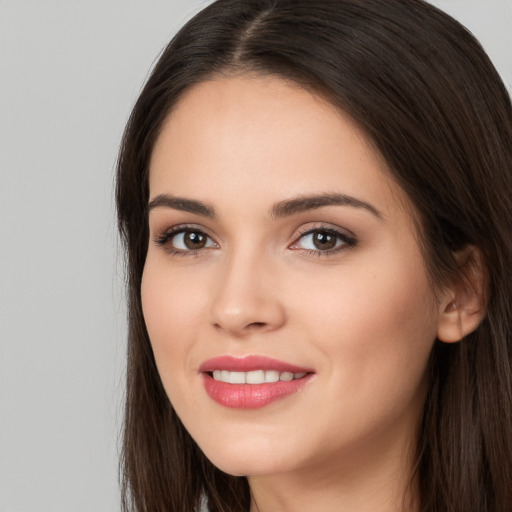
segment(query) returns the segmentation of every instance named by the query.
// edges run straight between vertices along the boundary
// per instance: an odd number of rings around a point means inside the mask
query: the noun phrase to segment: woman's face
[[[331,475],[338,471],[353,471],[371,461],[376,466],[403,458],[419,423],[425,394],[425,369],[441,315],[431,290],[404,194],[388,176],[385,163],[351,119],[311,93],[277,78],[237,77],[207,81],[194,87],[183,96],[165,124],[153,152],[150,168],[150,240],[142,283],[143,311],[159,372],[169,398],[181,420],[208,458],[223,471],[239,475],[271,475],[325,469]]]

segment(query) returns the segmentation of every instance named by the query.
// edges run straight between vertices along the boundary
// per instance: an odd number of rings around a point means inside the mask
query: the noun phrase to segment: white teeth
[[[262,370],[255,370],[257,371],[253,371],[247,372],[246,377],[246,383],[251,384],[261,384],[266,381],[265,380],[265,372]]]
[[[258,370],[246,372],[232,372],[225,370],[213,370],[213,376],[214,380],[234,384],[255,384],[272,383],[280,381],[290,381],[295,379],[299,379],[305,376],[305,372],[298,373],[286,372],[280,372],[273,370]]]
[[[243,372],[229,372],[229,382],[233,384],[244,384],[246,381],[246,374]]]
[[[265,382],[278,382],[279,380],[280,375],[278,371],[270,370],[269,370],[265,372]]]

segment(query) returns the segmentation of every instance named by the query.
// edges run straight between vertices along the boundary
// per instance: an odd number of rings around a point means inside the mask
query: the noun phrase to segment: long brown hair
[[[419,214],[421,245],[433,284],[439,285],[464,273],[453,254],[468,245],[477,247],[487,274],[487,313],[479,328],[458,344],[435,342],[428,370],[429,386],[416,460],[422,512],[509,512],[512,505],[512,195],[512,109],[509,95],[493,66],[475,38],[456,21],[422,0],[217,0],[189,21],[168,45],[158,61],[133,110],[124,135],[118,163],[117,198],[119,229],[126,248],[129,307],[129,333],[126,406],[122,459],[123,511],[198,511],[203,501],[211,512],[248,512],[250,500],[247,479],[224,474],[208,461],[180,423],[161,385],[141,311],[140,284],[148,243],[148,167],[151,153],[163,122],[186,89],[217,74],[253,72],[284,77],[324,96],[358,123],[380,151],[397,183],[405,190]]]

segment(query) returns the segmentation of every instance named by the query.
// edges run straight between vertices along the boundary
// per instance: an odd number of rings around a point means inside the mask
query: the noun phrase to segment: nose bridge
[[[258,252],[248,246],[233,248],[222,262],[212,303],[212,324],[218,328],[237,336],[241,336],[255,330],[262,331],[273,330],[281,326],[285,318],[283,306],[278,296],[278,288],[273,278],[274,274],[272,261],[264,251]]]

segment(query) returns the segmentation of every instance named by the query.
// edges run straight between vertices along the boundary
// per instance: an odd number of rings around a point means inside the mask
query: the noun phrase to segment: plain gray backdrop
[[[179,0],[0,0],[0,512],[111,512],[119,510],[117,474],[118,456],[118,433],[121,424],[125,342],[125,315],[122,291],[122,267],[115,226],[112,186],[117,147],[129,112],[155,58],[179,26],[208,1]],[[512,0],[432,0],[475,32],[512,91]]]

